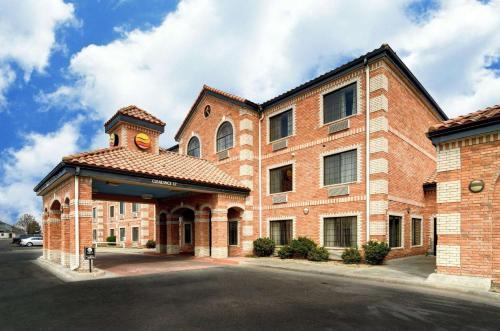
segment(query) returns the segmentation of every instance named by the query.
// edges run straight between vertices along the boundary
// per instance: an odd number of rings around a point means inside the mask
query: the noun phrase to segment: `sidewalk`
[[[500,301],[500,293],[496,293],[490,292],[482,286],[478,286],[473,282],[469,282],[468,286],[447,280],[440,279],[434,271],[435,261],[435,257],[431,256],[415,256],[412,257],[389,260],[386,264],[379,266],[373,266],[364,264],[354,265],[346,265],[339,261],[317,262],[313,262],[305,260],[290,259],[282,260],[276,257],[264,258],[245,258],[239,263],[242,265],[271,268],[345,277],[376,281],[386,283],[419,286],[448,290],[459,291],[459,292],[486,296]]]

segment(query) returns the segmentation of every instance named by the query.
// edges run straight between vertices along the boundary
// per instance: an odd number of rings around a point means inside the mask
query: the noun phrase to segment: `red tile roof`
[[[154,124],[162,126],[165,126],[165,123],[156,117],[145,111],[145,110],[141,109],[134,105],[129,105],[118,110],[113,117],[106,122],[105,125],[106,126],[117,116],[120,114],[124,115],[141,120]]]
[[[435,125],[429,128],[429,132],[431,132],[443,130],[477,122],[485,121],[499,117],[500,117],[500,105],[496,105],[491,107],[474,112],[451,119]]]
[[[424,185],[435,184],[436,184],[436,179],[437,173],[436,171],[434,172],[424,181]]]
[[[175,180],[182,180],[191,181],[196,183],[220,186],[241,189],[249,189],[232,177],[221,170],[215,165],[209,161],[189,156],[162,150],[160,155],[143,152],[129,150],[123,147],[111,147],[67,156],[62,159],[67,164],[96,167],[116,171],[122,171],[130,173],[163,177]]]

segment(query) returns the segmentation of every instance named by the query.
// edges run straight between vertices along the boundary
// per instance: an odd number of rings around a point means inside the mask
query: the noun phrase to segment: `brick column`
[[[159,253],[167,253],[167,216],[165,213],[161,213],[158,217],[158,219],[156,225],[157,230],[156,231],[156,252]]]
[[[63,208],[63,212],[61,216],[61,246],[60,261],[61,265],[66,266],[64,267],[69,267],[69,243],[71,239],[69,236],[69,218],[70,208],[69,204],[64,203]]]
[[[48,255],[49,239],[48,241],[49,236],[48,221],[48,217],[49,215],[47,211],[44,211],[42,215],[42,221],[43,241],[43,259],[48,259]]]
[[[209,241],[209,211],[195,211],[194,230],[194,252],[195,256],[199,257],[210,256]]]
[[[211,251],[211,256],[214,258],[228,258],[228,226],[227,209],[220,207],[212,210],[211,229],[212,244]]]
[[[50,244],[49,253],[49,258],[52,262],[61,263],[60,257],[61,247],[61,210],[49,210],[49,219],[50,235],[49,240]]]
[[[79,239],[78,253],[76,253],[75,229],[76,211],[75,200],[71,201],[70,205],[70,209],[72,212],[70,215],[70,239],[71,237],[70,246],[70,268],[75,269],[79,260],[79,265],[78,269],[83,270],[88,270],[88,260],[84,259],[83,251],[84,247],[92,246],[92,179],[88,177],[75,177],[78,181],[78,192],[74,192],[78,195]]]
[[[180,246],[179,225],[179,218],[172,215],[168,215],[167,218],[167,254],[178,254],[180,250]]]
[[[500,292],[500,208],[499,210],[500,202],[500,178],[498,178],[495,185],[492,204],[492,245],[493,249],[492,264],[492,282],[491,287],[492,291]]]

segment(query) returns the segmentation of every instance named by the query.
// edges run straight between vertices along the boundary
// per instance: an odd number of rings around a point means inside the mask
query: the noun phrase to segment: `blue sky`
[[[249,2],[204,0],[170,1],[150,0],[146,1],[130,0],[99,1],[29,0],[18,2],[0,0],[0,44],[5,45],[0,51],[0,219],[13,223],[20,213],[31,212],[39,216],[40,201],[30,189],[66,154],[104,146],[106,139],[102,128],[103,122],[121,106],[136,104],[165,120],[168,126],[161,142],[166,146],[173,144],[173,135],[203,83],[261,102],[373,49],[386,42],[390,44],[434,97],[449,116],[455,116],[500,102],[500,1],[383,1],[375,3],[362,1],[253,1]]]

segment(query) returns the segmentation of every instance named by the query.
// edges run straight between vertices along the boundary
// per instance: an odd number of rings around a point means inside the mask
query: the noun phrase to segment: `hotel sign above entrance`
[[[177,182],[161,180],[155,179],[153,179],[151,180],[152,184],[158,184],[168,186],[177,186]]]

